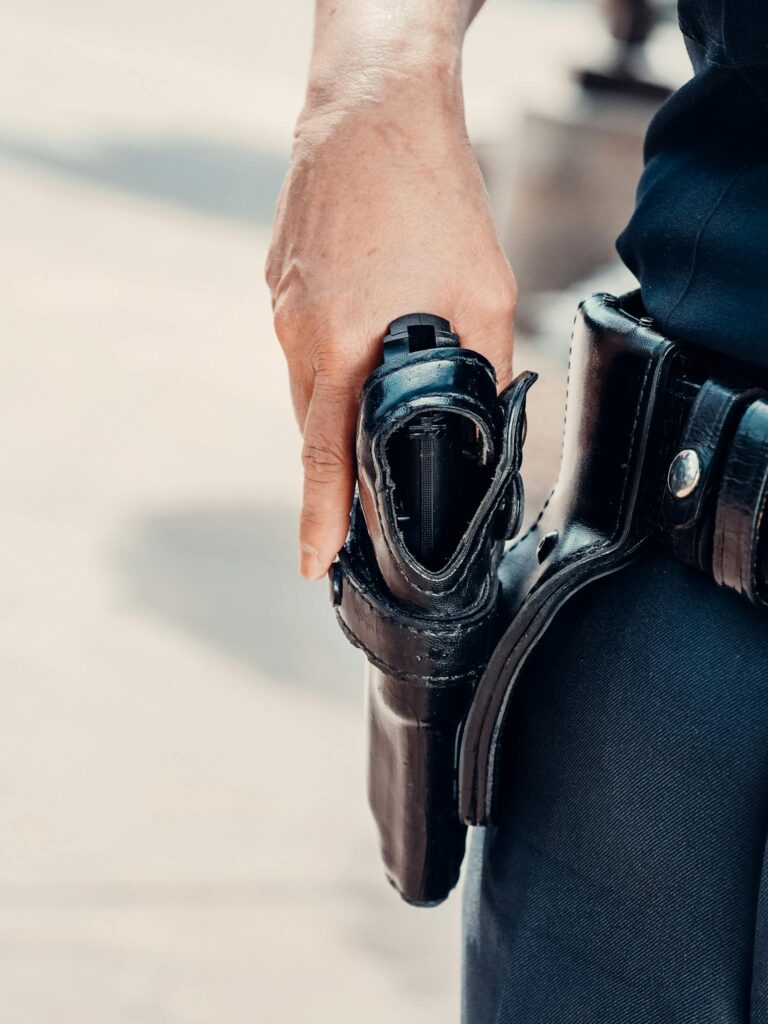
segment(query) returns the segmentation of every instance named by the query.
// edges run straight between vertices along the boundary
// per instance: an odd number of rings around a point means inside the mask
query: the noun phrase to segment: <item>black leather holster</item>
[[[506,717],[513,687],[556,613],[582,587],[631,563],[650,541],[665,543],[677,557],[758,604],[768,601],[768,557],[763,520],[768,490],[768,407],[765,372],[668,339],[644,316],[637,293],[620,298],[596,294],[581,305],[573,331],[561,470],[549,499],[526,531],[504,547],[517,532],[522,512],[521,464],[525,397],[535,375],[523,374],[497,398],[491,366],[474,352],[436,348],[414,361],[380,367],[365,383],[357,438],[358,490],[348,540],[331,572],[333,599],[341,629],[368,658],[369,794],[389,879],[407,901],[428,906],[444,899],[459,877],[467,826],[493,822]],[[488,485],[446,565],[430,572],[412,558],[398,525],[391,437],[420,410],[438,407],[470,418],[488,447]]]

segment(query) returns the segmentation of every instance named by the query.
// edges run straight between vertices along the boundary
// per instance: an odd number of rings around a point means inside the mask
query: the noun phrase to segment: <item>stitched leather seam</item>
[[[627,467],[625,473],[616,519],[613,530],[615,535],[621,520],[624,509],[626,493],[631,473],[631,464],[637,440],[637,427],[643,405],[639,400],[636,410],[630,434],[630,440],[626,457]],[[651,370],[654,363],[648,358],[639,396],[641,401],[645,393],[646,387]],[[629,337],[634,336],[639,328],[635,327],[630,333]]]
[[[463,673],[446,675],[426,675],[404,672],[388,664],[371,651],[349,628],[341,618],[337,616],[340,627],[342,631],[351,644],[364,653],[369,662],[386,674],[403,681],[412,681],[421,682],[428,686],[429,684],[456,683],[463,681],[469,681],[478,676],[482,662],[478,661],[477,666],[470,669]]]
[[[570,579],[566,579],[553,589],[552,593],[535,611],[530,621],[506,654],[503,664],[496,675],[496,679],[507,678],[505,696],[500,706],[496,708],[489,704],[484,711],[482,718],[483,725],[492,717],[494,721],[493,734],[489,751],[488,771],[486,783],[486,810],[489,796],[495,791],[496,783],[495,751],[498,743],[498,734],[503,728],[509,708],[509,697],[518,680],[524,659],[544,636],[546,625],[540,626],[542,616],[546,617],[554,606],[552,618],[577,591],[580,587],[572,588]],[[576,557],[572,557],[559,564],[561,568],[581,559],[605,541],[601,541],[581,550]],[[545,580],[541,580],[529,592],[526,598],[526,605],[540,587],[546,582],[551,582],[552,576]],[[523,647],[524,658],[517,658],[517,652]],[[534,636],[534,644],[527,644],[532,631]],[[507,671],[510,664],[514,667],[512,672]],[[476,774],[472,784],[476,785]]]
[[[573,340],[581,309],[580,305],[574,316],[570,335],[568,365],[566,381],[566,395],[562,429],[560,461],[562,462],[564,450],[568,408],[571,392],[571,373],[573,353]],[[556,488],[556,484],[551,490],[536,518],[527,529],[507,546],[507,552],[511,551],[519,544],[526,539],[535,531],[544,515],[554,495]]]
[[[630,438],[626,456],[628,467],[624,477],[617,513],[613,529],[614,534],[621,519],[630,473],[629,469],[636,442],[637,425],[640,417],[642,406],[638,404],[630,433]],[[528,538],[531,533],[536,529],[553,497],[556,489],[554,486],[545,502],[536,519],[525,532],[508,546],[507,551],[513,550],[519,543]],[[573,338],[578,317],[578,312],[571,331],[571,344],[569,352],[569,363],[566,390],[566,398],[563,428],[563,439],[561,449],[561,462],[564,446],[570,390],[571,365],[573,350]],[[565,565],[577,557],[579,558],[603,545],[605,541],[599,540],[579,550],[573,558],[564,559],[560,564]],[[640,391],[640,397],[644,394],[653,363],[648,359]],[[628,337],[632,337],[637,332],[639,325],[635,325],[629,333]]]
[[[495,613],[495,602],[489,606],[485,614],[480,618],[473,622],[461,625],[454,625],[455,619],[441,628],[438,622],[434,628],[412,626],[405,623],[393,614],[382,610],[380,604],[355,585],[351,584],[358,599],[363,602],[378,619],[394,626],[401,631],[413,636],[421,636],[436,640],[447,640],[455,638],[464,638],[487,627],[489,619]],[[342,600],[342,607],[348,606],[348,602]],[[345,579],[351,583],[349,575],[345,573]]]

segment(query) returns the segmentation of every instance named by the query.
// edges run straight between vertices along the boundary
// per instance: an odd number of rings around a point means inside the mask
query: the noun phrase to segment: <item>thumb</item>
[[[357,408],[356,392],[348,385],[328,382],[317,378],[305,422],[302,455],[304,473],[303,500],[299,531],[301,576],[311,580],[319,579],[327,570],[346,539],[355,478],[354,439]]]

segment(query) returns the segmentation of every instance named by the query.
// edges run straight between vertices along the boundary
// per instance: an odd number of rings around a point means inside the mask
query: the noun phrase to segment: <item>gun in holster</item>
[[[532,525],[519,536],[524,494],[520,474],[525,431],[525,400],[537,375],[524,371],[498,396],[493,368],[481,355],[462,347],[445,319],[425,314],[406,315],[391,324],[383,346],[383,361],[363,385],[357,435],[358,486],[347,541],[331,571],[331,595],[343,633],[366,654],[369,740],[369,796],[388,878],[407,902],[428,906],[441,902],[458,881],[468,825],[492,824],[497,803],[504,727],[514,689],[529,655],[558,611],[578,589],[631,563],[652,541],[662,541],[680,558],[759,604],[768,604],[768,530],[762,530],[768,487],[768,381],[763,370],[736,364],[665,337],[645,315],[637,292],[620,298],[601,294],[582,302],[573,331],[561,470],[553,491]]]

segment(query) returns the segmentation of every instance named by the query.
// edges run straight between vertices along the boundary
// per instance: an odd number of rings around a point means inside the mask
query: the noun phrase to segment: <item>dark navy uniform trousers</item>
[[[768,615],[658,551],[623,573],[585,588],[556,620],[525,672],[512,703],[499,824],[474,833],[465,892],[464,1023],[478,1024],[768,1024]],[[768,0],[680,0],[680,21],[696,72],[690,82],[666,103],[649,129],[636,210],[618,245],[621,256],[641,281],[645,306],[667,333],[763,364],[768,363]]]

